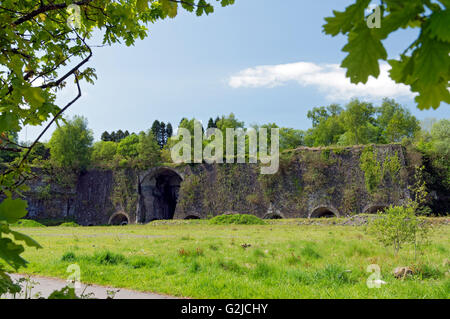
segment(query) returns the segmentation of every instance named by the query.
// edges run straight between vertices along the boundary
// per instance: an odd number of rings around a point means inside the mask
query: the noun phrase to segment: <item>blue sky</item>
[[[311,107],[337,103],[344,104],[355,94],[377,104],[385,93],[407,107],[420,119],[431,118],[450,118],[450,107],[444,103],[438,110],[422,111],[416,109],[413,97],[407,89],[394,85],[385,79],[354,90],[340,80],[341,72],[337,67],[345,56],[341,49],[346,44],[346,38],[342,36],[333,38],[322,33],[323,18],[330,16],[333,9],[342,10],[354,0],[325,0],[317,1],[295,0],[236,0],[236,4],[225,8],[217,7],[213,15],[200,17],[185,12],[174,19],[162,21],[149,26],[150,36],[133,47],[118,45],[96,49],[89,66],[96,68],[98,79],[94,86],[82,83],[83,96],[66,114],[70,116],[76,114],[86,116],[97,140],[103,131],[124,130],[135,132],[148,129],[155,119],[170,122],[176,127],[182,117],[196,118],[206,123],[208,118],[232,112],[247,125],[274,122],[281,126],[307,129],[312,125],[305,115]],[[385,43],[390,58],[395,57],[405,49],[417,35],[416,31],[403,30],[392,35]],[[20,134],[21,140],[32,140],[41,128],[29,127]],[[69,87],[57,101],[62,105],[74,95],[75,91]],[[46,134],[43,140],[48,140],[51,134]]]

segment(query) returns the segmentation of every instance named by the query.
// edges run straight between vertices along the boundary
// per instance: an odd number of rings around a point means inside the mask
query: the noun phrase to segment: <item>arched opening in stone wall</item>
[[[200,217],[195,215],[190,215],[184,218],[186,220],[200,219]]]
[[[373,206],[369,206],[365,211],[364,209],[363,213],[368,214],[375,214],[379,212],[383,212],[388,208],[385,206],[379,205],[375,205]]]
[[[173,219],[177,203],[179,190],[182,179],[179,174],[174,171],[170,169],[163,169],[156,173],[153,177],[155,182],[152,194],[154,198],[153,204],[154,216],[155,219]]]
[[[123,213],[117,213],[112,216],[111,217],[109,223],[111,225],[122,225],[120,226],[126,225],[129,223],[129,219],[127,215]]]
[[[327,218],[338,217],[338,215],[334,210],[334,209],[327,207],[319,207],[315,209],[314,209],[310,216],[310,218]]]
[[[263,219],[283,219],[283,216],[281,214],[277,213],[269,213],[265,215],[264,215]]]

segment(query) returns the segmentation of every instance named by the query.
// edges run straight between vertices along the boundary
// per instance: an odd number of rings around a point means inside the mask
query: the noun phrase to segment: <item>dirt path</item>
[[[95,285],[88,286],[87,289],[85,284],[81,283],[81,288],[76,288],[76,294],[80,295],[84,290],[84,294],[94,293],[93,298],[102,299],[106,299],[108,295],[107,292],[109,290],[118,291],[115,295],[114,299],[174,299],[174,297],[152,293],[146,293],[125,289],[114,288]],[[47,297],[55,290],[59,290],[67,285],[66,281],[61,279],[35,276],[31,276],[30,278],[32,282],[36,283],[32,285],[31,294],[32,298],[36,298],[36,294],[40,294],[41,297]],[[28,276],[14,274],[9,275],[15,280],[26,277]],[[26,287],[26,283],[22,283],[22,287]],[[7,297],[11,299],[11,296]],[[24,296],[20,297],[24,299]]]

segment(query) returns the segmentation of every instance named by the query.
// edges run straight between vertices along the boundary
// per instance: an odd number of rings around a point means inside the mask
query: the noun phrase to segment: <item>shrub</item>
[[[75,222],[65,222],[59,225],[61,227],[79,227],[80,225]]]
[[[117,152],[117,149],[118,143],[117,143],[110,141],[98,141],[100,142],[96,142],[93,146],[92,153],[91,157],[93,162],[97,164],[109,163],[113,161],[115,156]]]
[[[369,224],[367,228],[368,232],[376,236],[379,241],[386,247],[393,246],[395,255],[406,244],[410,243],[414,245],[415,248],[421,243],[426,241],[429,233],[429,224],[422,218],[417,217],[415,213],[415,208],[412,204],[406,207],[400,206],[391,206],[384,212],[378,214],[378,218],[373,219]]]
[[[67,219],[40,219],[39,222],[40,223],[45,226],[58,226],[62,224],[63,223],[73,222],[73,220]]]
[[[90,149],[93,139],[93,135],[92,131],[88,129],[86,118],[76,116],[71,120],[67,121],[65,125],[56,128],[48,144],[50,148],[51,158],[54,163],[61,167],[68,168],[76,170],[80,169],[84,169],[89,165],[91,153]]]
[[[224,225],[236,224],[245,225],[264,225],[267,223],[266,222],[259,218],[255,216],[246,214],[234,214],[230,215],[220,215],[213,218],[210,221],[211,224]]]
[[[22,219],[13,224],[10,225],[13,227],[46,227],[46,226],[36,221],[27,219]]]

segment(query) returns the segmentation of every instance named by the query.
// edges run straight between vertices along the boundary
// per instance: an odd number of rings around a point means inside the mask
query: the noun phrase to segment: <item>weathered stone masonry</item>
[[[262,218],[278,218],[342,216],[359,213],[373,213],[390,205],[404,203],[410,196],[408,188],[411,176],[404,150],[400,145],[387,145],[383,146],[372,146],[376,159],[375,168],[383,174],[374,179],[377,184],[375,189],[368,189],[367,180],[371,175],[361,169],[361,157],[364,147],[353,147],[334,149],[321,149],[301,148],[283,153],[280,159],[280,169],[276,175],[260,175],[259,164],[197,164],[185,165],[174,168],[158,167],[143,172],[130,169],[106,170],[90,170],[80,175],[73,187],[64,189],[52,184],[48,196],[41,196],[40,191],[45,185],[42,177],[31,180],[31,191],[26,195],[29,202],[29,218],[38,219],[71,219],[82,225],[145,223],[158,219],[167,219],[206,218],[221,214],[233,212],[253,214]],[[395,171],[395,176],[390,176],[387,169],[393,158],[400,169]]]

